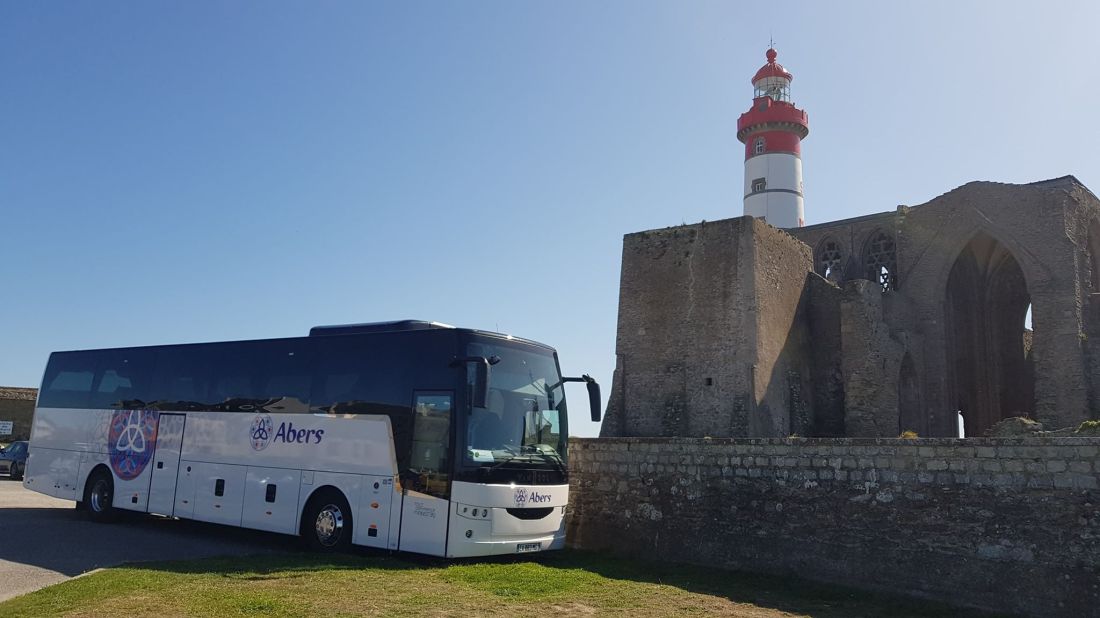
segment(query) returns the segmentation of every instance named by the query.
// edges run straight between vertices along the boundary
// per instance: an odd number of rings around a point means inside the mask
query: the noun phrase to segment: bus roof
[[[332,336],[348,336],[432,330],[444,330],[460,333],[467,333],[509,341],[554,350],[551,346],[532,340],[501,333],[476,329],[460,328],[439,322],[408,319],[407,320],[341,325],[328,325],[311,327],[309,337]],[[185,343],[120,346],[112,348],[90,348],[75,350],[59,350],[56,352],[100,351],[158,347],[193,346],[227,343],[238,343],[295,339],[295,337],[277,337],[261,339],[209,341]]]

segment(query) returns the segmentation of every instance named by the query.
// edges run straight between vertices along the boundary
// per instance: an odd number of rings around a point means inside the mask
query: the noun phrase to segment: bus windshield
[[[507,463],[564,470],[567,441],[567,414],[563,387],[555,358],[550,351],[541,354],[534,349],[484,343],[471,343],[467,351],[471,356],[496,357],[500,359],[492,368],[489,384],[489,395],[484,408],[472,407],[465,431],[464,465],[474,467],[497,467]]]

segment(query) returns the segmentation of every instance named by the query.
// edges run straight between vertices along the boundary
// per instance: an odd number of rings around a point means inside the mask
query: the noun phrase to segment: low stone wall
[[[886,590],[998,611],[1051,616],[1100,616],[1100,438],[1026,438],[992,439],[709,439],[633,438],[571,439],[571,500],[569,526],[571,544],[588,549],[608,549],[644,557],[779,574],[795,574],[809,579],[869,589]]]

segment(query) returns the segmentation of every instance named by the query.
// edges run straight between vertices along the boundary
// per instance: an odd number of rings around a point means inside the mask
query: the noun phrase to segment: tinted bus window
[[[336,337],[316,338],[314,344],[314,367],[310,404],[313,412],[331,414],[368,414],[389,416],[397,448],[399,463],[406,460],[412,425],[412,379],[423,371],[413,365],[416,359],[393,344],[394,338],[374,336],[370,337]]]
[[[253,356],[252,379],[260,399],[264,400],[263,406],[265,410],[274,413],[308,413],[312,378],[311,353],[310,341],[302,339],[290,339],[264,342],[258,342],[251,351]]]
[[[412,489],[436,496],[445,498],[449,495],[450,465],[449,456],[452,398],[450,394],[417,394],[414,415],[414,424],[410,458],[405,479]]]
[[[154,407],[161,410],[196,411],[208,409],[207,394],[210,371],[210,363],[207,354],[202,351],[209,346],[194,346],[176,346],[159,348],[156,367],[153,377],[153,391]]]
[[[152,384],[154,357],[154,349],[108,350],[96,353],[97,364],[95,381],[87,406],[94,409],[112,408],[130,409],[147,407],[152,399]]]
[[[89,397],[95,375],[96,359],[94,353],[84,352],[53,353],[49,360],[38,403],[39,407],[70,408],[84,408],[88,406]]]

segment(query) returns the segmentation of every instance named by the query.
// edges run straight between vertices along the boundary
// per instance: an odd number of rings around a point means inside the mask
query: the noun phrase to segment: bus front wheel
[[[102,523],[111,522],[117,519],[117,512],[113,505],[113,479],[111,474],[103,469],[97,469],[89,478],[86,484],[83,499],[83,505],[91,520]]]
[[[334,489],[328,488],[320,491],[310,499],[303,515],[301,533],[306,543],[312,550],[326,552],[342,551],[350,547],[352,535],[352,516],[350,508],[342,493]]]

